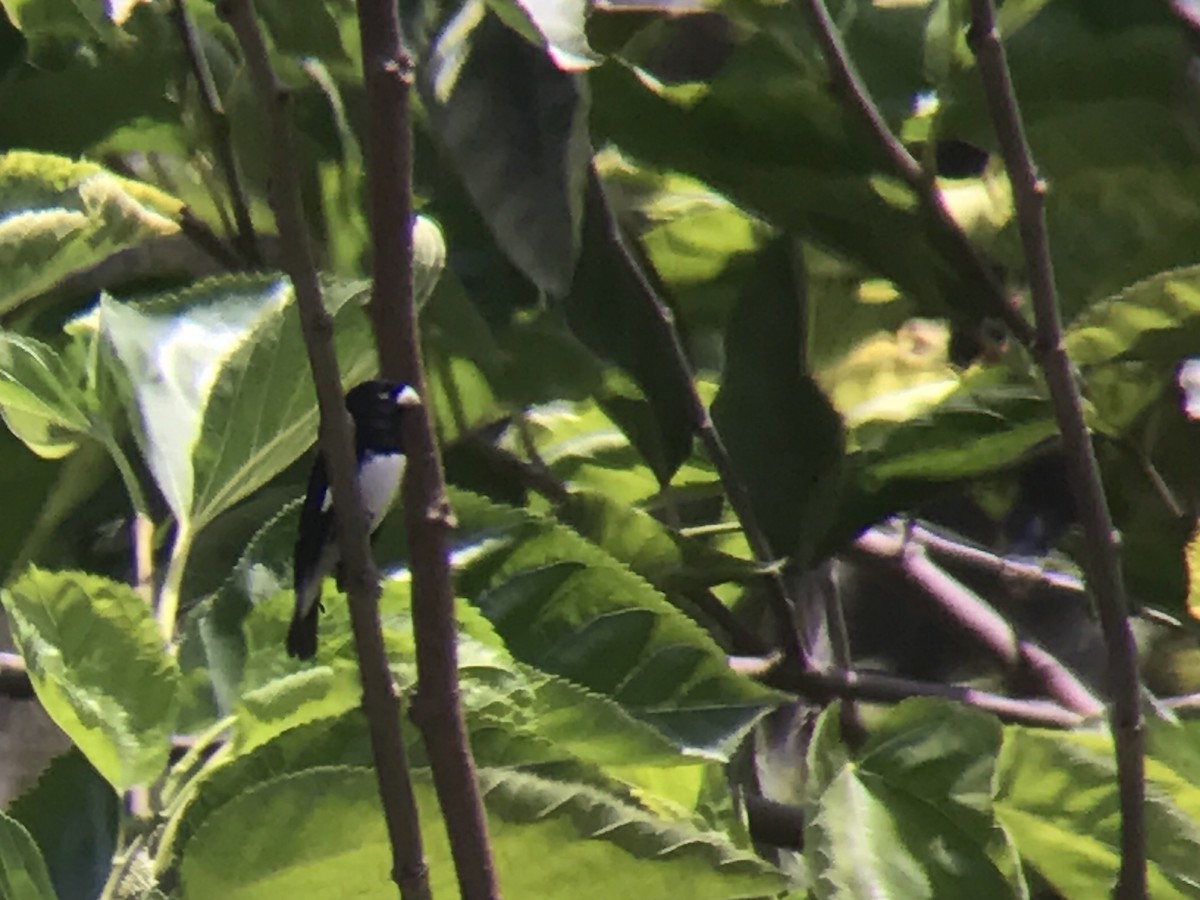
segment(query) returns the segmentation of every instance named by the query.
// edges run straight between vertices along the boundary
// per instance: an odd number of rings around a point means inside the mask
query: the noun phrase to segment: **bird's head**
[[[346,394],[346,405],[355,424],[356,444],[360,451],[368,449],[377,452],[399,452],[401,448],[400,424],[405,411],[419,405],[421,401],[416,391],[408,384],[379,380],[370,380],[357,385]]]

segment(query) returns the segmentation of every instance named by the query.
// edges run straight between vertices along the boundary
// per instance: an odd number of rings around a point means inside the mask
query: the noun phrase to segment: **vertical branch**
[[[257,265],[261,259],[245,193],[238,171],[230,137],[229,123],[212,79],[211,73],[195,38],[195,33],[183,0],[175,0],[172,12],[183,46],[194,76],[204,112],[208,121],[214,151],[228,189],[237,231],[234,243],[241,261]]]
[[[460,703],[456,627],[448,545],[454,521],[447,497],[438,446],[428,408],[422,405],[406,417],[404,438],[408,464],[404,488],[404,509],[413,582],[412,611],[418,670],[418,691],[412,706],[412,718],[422,732],[431,764],[434,783],[448,833],[461,895],[469,900],[488,900],[499,896],[482,803]],[[405,381],[426,397],[413,284],[410,91],[413,65],[401,42],[396,0],[359,0],[357,5],[369,115],[366,149],[373,253],[373,294],[369,309],[382,371],[386,378]]]
[[[1144,746],[1136,649],[1127,613],[1117,536],[1110,516],[1071,363],[1064,346],[1044,212],[1045,182],[1038,176],[1026,138],[1003,46],[997,32],[992,0],[971,0],[972,18],[967,40],[977,59],[987,104],[1012,186],[1020,236],[1027,265],[1036,323],[1035,357],[1045,375],[1062,440],[1071,485],[1084,534],[1083,564],[1087,585],[1095,601],[1108,652],[1108,667],[1112,683],[1112,700],[1109,717],[1115,745],[1121,808],[1121,866],[1115,894],[1117,898],[1146,898]]]
[[[268,121],[273,179],[270,198],[281,240],[285,269],[293,283],[321,415],[321,448],[329,468],[339,544],[363,688],[363,708],[367,718],[379,788],[393,854],[393,877],[404,900],[426,900],[430,895],[415,802],[409,777],[396,695],[385,653],[378,610],[379,576],[370,550],[368,522],[357,486],[355,453],[332,338],[333,322],[324,305],[306,231],[290,118],[290,91],[276,79],[251,0],[220,0],[217,11],[233,28]]]

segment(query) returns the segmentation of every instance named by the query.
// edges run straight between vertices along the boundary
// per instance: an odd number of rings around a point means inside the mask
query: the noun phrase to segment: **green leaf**
[[[971,321],[979,318],[978,297],[988,295],[979,271],[967,264],[953,239],[921,212],[917,198],[891,175],[891,166],[874,140],[841,107],[838,98],[829,91],[824,65],[793,53],[771,33],[749,35],[734,46],[718,72],[703,84],[669,85],[611,61],[591,72],[594,96],[593,131],[639,161],[660,170],[680,172],[700,180],[782,231],[807,237],[891,281],[913,299],[921,315],[943,316],[952,311]],[[651,46],[633,62],[650,67],[665,48]],[[791,9],[776,7],[777,17],[798,18]],[[913,46],[912,62],[919,74],[919,43]],[[902,101],[911,104],[911,92]]]
[[[166,763],[177,707],[178,666],[164,648],[161,635],[145,603],[129,587],[83,573],[54,573],[33,568],[1,594],[17,644],[26,662],[36,695],[50,716],[117,791],[155,780]]]
[[[1096,303],[1074,319],[1063,336],[1072,361],[1086,372],[1087,398],[1095,405],[1098,416],[1109,428],[1124,430],[1157,398],[1168,380],[1172,377],[1180,360],[1193,352],[1200,337],[1200,266],[1163,272]]]
[[[806,371],[802,354],[803,332],[800,317],[804,286],[796,281],[791,243],[784,239],[765,251],[756,277],[747,286],[728,323],[725,340],[726,362],[721,387],[713,404],[712,416],[733,461],[736,474],[747,487],[757,519],[777,556],[796,554],[805,561],[827,528],[839,486],[843,441],[841,420]]]
[[[814,892],[818,898],[880,896],[937,898],[957,895],[969,883],[972,893],[984,897],[1007,898],[1023,893],[1023,882],[1016,859],[994,828],[989,804],[991,775],[1001,729],[992,717],[937,702],[907,701],[889,712],[854,759],[848,757],[832,724],[839,712],[836,705],[825,711],[810,749],[809,813],[805,830],[805,854],[815,879]]]
[[[99,897],[110,871],[117,843],[121,798],[87,761],[76,747],[65,754],[54,759],[42,774],[34,787],[17,798],[8,812],[29,831],[44,855],[56,897]],[[0,890],[0,896],[14,896]]]
[[[280,277],[264,276],[229,276],[211,280],[152,304],[128,304],[106,296],[101,302],[98,327],[108,359],[126,393],[135,435],[151,470],[176,519],[195,531],[270,479],[298,457],[314,438],[318,414],[290,284]],[[354,288],[331,290],[329,302],[337,319],[336,342],[347,384],[370,374],[370,337],[364,315],[351,304]]]
[[[948,481],[1004,470],[1032,448],[1058,431],[1043,390],[1038,385],[1010,381],[1002,370],[981,370],[972,378],[965,379],[956,390],[923,415],[908,421],[866,423],[854,436],[867,448],[862,455],[865,481],[871,488],[900,478]]]
[[[1112,742],[1105,734],[1050,732],[1012,726],[1007,728],[996,774],[995,813],[1012,835],[1020,852],[1064,897],[1093,897],[1109,891],[1115,879],[1120,859],[1118,790]],[[1196,772],[1178,772],[1172,767],[1175,760],[1147,759],[1146,845],[1149,861],[1148,882],[1151,896],[1169,898],[1193,897],[1200,888],[1200,791],[1190,779]],[[1173,727],[1149,719],[1147,725],[1152,729]]]
[[[256,11],[269,30],[277,51],[288,56],[313,56],[327,62],[348,62],[349,58],[344,47],[336,10],[346,15],[348,3],[326,0],[302,0],[301,4],[293,0],[261,0],[255,4]]]
[[[577,71],[591,67],[602,59],[589,47],[585,27],[589,7],[581,0],[485,0],[487,7],[512,29],[534,45],[543,48],[559,68],[565,71]]]
[[[0,312],[8,312],[27,300],[48,291],[67,276],[94,266],[123,249],[135,246],[151,238],[178,233],[181,203],[151,187],[113,175],[96,165],[43,154],[13,150],[0,158]]]
[[[507,413],[507,407],[500,402],[493,388],[504,360],[489,327],[453,279],[445,279],[432,293],[421,312],[422,345],[427,381],[424,403],[433,414],[440,444],[445,445],[468,433],[500,419]]]
[[[109,14],[114,4],[100,5],[56,2],[56,0],[3,0],[2,4],[10,22],[20,30],[35,52],[42,46],[53,46],[61,42],[76,41],[86,44],[119,43],[128,39],[114,23]]]
[[[604,493],[592,491],[575,491],[556,509],[556,515],[580,534],[596,544],[660,590],[666,592],[752,579],[762,573],[756,563],[726,554],[697,539],[687,537],[667,527],[642,509],[616,501]]]
[[[1196,262],[1195,248],[1200,240],[1200,167],[1191,145],[1190,122],[1179,117],[1172,99],[1178,73],[1189,57],[1189,33],[1168,5],[1085,0],[1057,0],[1043,5],[1031,23],[1006,40],[1006,51],[1028,139],[1041,176],[1049,183],[1045,209],[1056,281],[1065,316],[1074,316],[1090,303],[1157,272]],[[938,120],[942,136],[960,138],[991,150],[997,143],[983,99],[977,70],[959,72],[943,95],[946,105]],[[1023,266],[1015,230],[1010,232],[1003,262],[1015,271]],[[1031,2],[1013,10],[1018,17],[1041,5]]]
[[[567,323],[576,336],[601,358],[613,362],[631,376],[637,387],[631,390],[612,378],[597,398],[608,414],[624,431],[663,485],[667,484],[690,453],[695,425],[689,386],[676,358],[675,338],[671,332],[669,310],[658,310],[648,293],[654,290],[653,274],[622,236],[594,167],[588,177],[581,256],[565,307]]]
[[[23,900],[55,900],[55,896],[44,861],[32,838],[21,824],[4,813],[0,813],[0,896]]]
[[[362,690],[355,661],[335,660],[331,665],[307,666],[300,670],[268,680],[258,686],[243,690],[235,711],[237,721],[234,746],[237,753],[247,753],[289,729],[322,718],[330,718],[355,708],[361,703]],[[250,678],[257,680],[266,677],[260,672],[252,672]],[[276,643],[276,657],[282,643]]]
[[[693,765],[695,760],[681,757],[675,745],[610,699],[511,659],[489,625],[473,607],[461,601],[455,612],[459,622],[459,667],[463,707],[479,761],[496,765],[518,765],[575,760],[606,770],[620,770],[616,778],[652,790],[656,779],[652,774],[626,770],[632,767],[675,767]],[[283,638],[290,616],[291,598],[287,593],[259,604],[246,622],[249,656],[238,705],[234,745],[239,753],[249,752],[293,728],[322,719],[331,719],[360,706],[361,692],[345,596],[327,590],[321,625],[318,665],[300,665],[282,656]],[[393,675],[402,687],[416,685],[415,648],[413,644],[409,581],[395,578],[384,582],[381,612]],[[422,747],[411,749],[414,761],[424,758]]]
[[[639,231],[639,240],[654,270],[668,288],[685,333],[700,328],[720,328],[737,298],[742,282],[756,254],[770,237],[770,229],[762,222],[694,179],[672,173],[659,173],[636,167],[614,153],[602,151],[595,160],[605,179],[605,186],[618,221],[646,223]]]
[[[784,888],[783,877],[752,856],[735,851],[721,836],[665,823],[592,790],[495,770],[479,771],[498,879],[508,896],[520,897],[557,897],[568,883],[572,898],[612,897],[614,891],[637,890],[641,895],[725,898],[760,896]],[[264,783],[214,811],[186,847],[180,869],[188,898],[268,898],[298,892],[309,898],[386,895],[395,890],[389,879],[390,853],[373,773],[368,769],[314,769]],[[445,831],[432,825],[439,820],[433,787],[426,777],[416,777],[413,786],[421,816],[433,895],[453,894],[456,884]],[[288,840],[278,840],[279,822],[288,822]]]
[[[35,556],[30,555],[44,548],[51,533],[42,523],[51,520],[63,507],[53,501],[65,476],[66,465],[47,461],[27,452],[22,444],[6,430],[0,428],[0,457],[6,461],[0,476],[0,491],[6,499],[7,512],[0,524],[0,577],[5,580]],[[93,471],[102,470],[92,459]]]
[[[464,535],[457,547],[459,589],[484,612],[515,657],[546,672],[557,674],[612,699],[686,749],[705,755],[723,755],[765,710],[776,703],[776,694],[727,669],[723,653],[703,630],[638,576],[569,529],[532,514],[496,505],[464,493],[455,493],[454,506]]]
[[[503,24],[480,0],[464,4],[439,34],[425,65],[418,67],[422,94],[433,127],[479,211],[506,255],[542,290],[561,297],[569,287],[578,254],[584,176],[590,153],[587,126],[586,86],[579,77],[560,71],[541,48],[534,47]]]
[[[54,349],[38,341],[9,332],[0,332],[0,412],[12,432],[42,458],[57,459],[76,449],[78,436],[91,432],[85,399],[77,386],[81,378],[68,371],[66,363]]]
[[[182,138],[177,104],[168,97],[167,83],[177,77],[181,56],[177,41],[151,39],[105,47],[97,52],[76,52],[65,59],[55,58],[51,67],[37,67],[38,46],[32,48],[33,63],[14,67],[0,83],[0,105],[7,113],[0,125],[0,144],[6,147],[29,147],[73,157],[101,145],[105,139],[124,128],[152,140],[165,136],[178,145]],[[154,143],[138,143],[140,150],[153,150]],[[56,109],[55,116],[43,115],[48,108]]]

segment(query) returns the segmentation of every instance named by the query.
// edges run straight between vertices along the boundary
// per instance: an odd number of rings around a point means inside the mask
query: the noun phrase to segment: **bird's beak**
[[[394,400],[395,404],[401,407],[415,407],[421,405],[421,400],[417,392],[410,386],[405,386],[396,396]]]

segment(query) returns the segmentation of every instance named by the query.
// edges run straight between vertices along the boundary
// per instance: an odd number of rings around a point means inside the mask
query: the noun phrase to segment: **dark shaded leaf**
[[[0,896],[23,900],[56,900],[44,861],[33,839],[21,824],[4,813],[0,813]]]
[[[841,420],[804,368],[802,310],[804,285],[798,282],[790,241],[780,240],[764,252],[755,278],[748,284],[730,319],[725,337],[726,361],[721,387],[712,406],[713,419],[733,460],[736,473],[748,489],[758,522],[778,556],[798,553],[803,561],[828,528],[839,485],[843,443]]]
[[[613,215],[599,177],[594,168],[589,169],[582,254],[565,308],[567,321],[572,331],[601,358],[611,361],[629,373],[640,392],[623,390],[611,380],[599,399],[609,414],[629,437],[664,486],[690,453],[695,422],[689,390],[680,368],[669,323],[673,317],[668,310],[655,308],[664,301],[656,297],[651,269],[626,242]]]
[[[76,747],[55,759],[41,776],[35,786],[18,798],[9,811],[29,832],[43,852],[57,898],[99,898],[109,873],[117,846],[120,797],[89,763]]]
[[[558,70],[544,50],[530,45],[487,9],[482,0],[468,0],[444,28],[431,50],[425,65],[419,67],[421,91],[434,129],[455,165],[459,175],[501,247],[535,284],[553,295],[563,295],[569,287],[578,254],[584,172],[591,152],[587,133],[585,85],[578,77]]]

